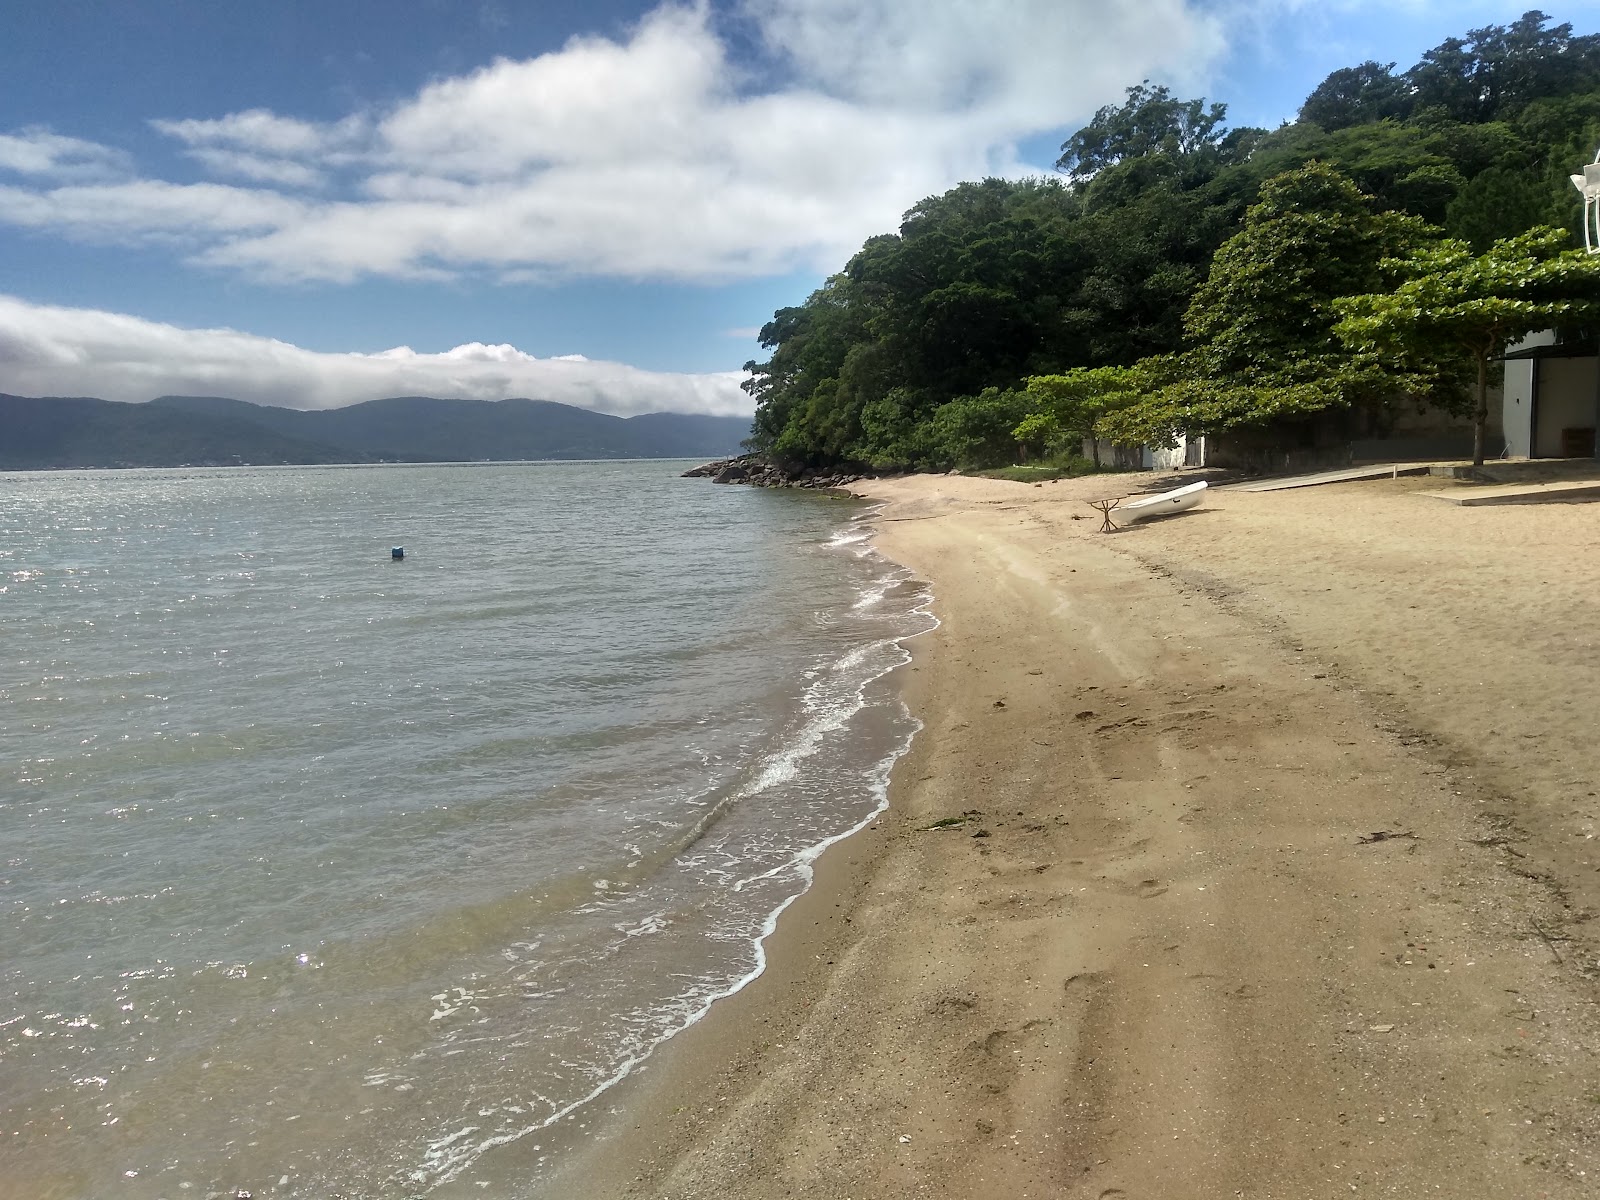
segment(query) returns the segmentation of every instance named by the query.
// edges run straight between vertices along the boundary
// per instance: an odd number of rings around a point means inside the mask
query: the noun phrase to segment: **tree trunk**
[[[1092,458],[1094,468],[1098,471],[1101,467],[1098,437],[1091,435],[1090,439]]]
[[[1485,446],[1488,415],[1487,383],[1488,361],[1486,354],[1480,353],[1477,358],[1477,378],[1476,407],[1474,417],[1474,466],[1483,466],[1485,458]]]

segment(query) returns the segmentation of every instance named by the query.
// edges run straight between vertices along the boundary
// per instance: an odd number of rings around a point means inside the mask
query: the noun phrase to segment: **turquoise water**
[[[227,1194],[396,1197],[493,1179],[495,1195],[516,1193],[495,1151],[515,1144],[516,1171],[537,1176],[542,1131],[585,1121],[588,1103],[760,965],[759,937],[805,883],[816,848],[869,819],[915,726],[883,676],[906,657],[900,640],[931,623],[905,573],[864,552],[861,505],[813,495],[723,487],[675,477],[681,463],[602,463],[140,471],[0,475],[0,1078],[0,1196],[38,1200]]]

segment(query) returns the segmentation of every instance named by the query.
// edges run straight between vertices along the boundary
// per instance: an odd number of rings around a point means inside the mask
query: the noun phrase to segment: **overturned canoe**
[[[1114,511],[1115,517],[1124,525],[1150,517],[1163,516],[1188,510],[1198,505],[1203,497],[1208,485],[1205,481],[1195,483],[1121,504]]]

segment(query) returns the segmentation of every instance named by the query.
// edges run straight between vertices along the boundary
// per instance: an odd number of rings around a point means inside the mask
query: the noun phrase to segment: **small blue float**
[[[393,546],[391,549],[391,556],[392,560],[403,560],[405,555],[403,546]]]

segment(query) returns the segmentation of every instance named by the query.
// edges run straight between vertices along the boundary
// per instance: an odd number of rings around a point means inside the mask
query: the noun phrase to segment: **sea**
[[[340,1198],[531,1195],[594,1126],[598,1107],[666,1041],[759,974],[776,916],[807,887],[814,858],[884,809],[889,771],[918,728],[891,679],[911,637],[933,625],[924,587],[870,551],[867,506],[844,498],[680,479],[681,461],[132,470],[0,474],[0,1199],[143,1200],[238,1196]]]

